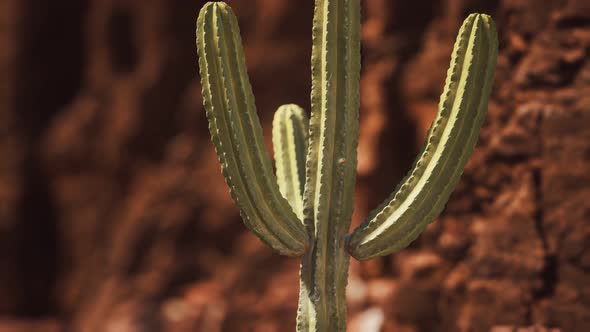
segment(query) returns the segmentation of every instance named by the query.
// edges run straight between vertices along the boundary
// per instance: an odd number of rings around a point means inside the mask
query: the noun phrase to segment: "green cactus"
[[[465,20],[457,38],[437,116],[429,130],[425,145],[408,175],[389,198],[370,214],[366,222],[348,235],[352,214],[357,160],[360,60],[360,0],[316,0],[313,28],[311,118],[297,105],[284,105],[277,110],[272,124],[277,178],[273,175],[270,159],[264,148],[261,127],[256,115],[252,90],[248,79],[237,21],[229,6],[222,2],[210,2],[202,9],[197,22],[197,45],[203,97],[211,134],[230,192],[240,210],[246,226],[272,248],[284,255],[302,256],[297,331],[346,331],[345,291],[350,255],[361,260],[389,254],[405,247],[441,212],[457,182],[476,143],[485,114],[493,80],[497,50],[497,40],[494,22],[488,15],[472,14]]]
[[[307,146],[308,123],[309,121],[303,109],[296,105],[290,104],[281,106],[275,113],[273,121],[273,133],[272,133],[277,179],[280,190],[283,195],[288,201],[299,219],[303,221],[303,196],[305,180],[305,165]]]

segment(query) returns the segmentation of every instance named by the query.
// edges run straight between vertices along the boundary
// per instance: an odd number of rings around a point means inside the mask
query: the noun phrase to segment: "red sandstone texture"
[[[195,18],[204,1],[134,0],[64,0],[60,1],[0,0],[0,311],[0,332],[69,331],[79,332],[208,331],[293,331],[298,289],[298,260],[277,256],[245,230],[225,186],[208,134],[200,97],[194,42]],[[456,31],[467,12],[490,12],[499,25],[500,49],[495,86],[481,140],[445,212],[405,251],[380,259],[352,264],[348,289],[349,331],[552,331],[590,331],[590,35],[590,2],[583,0],[474,0],[363,0],[363,66],[359,168],[354,225],[360,224],[367,212],[385,198],[409,168],[435,113]],[[282,103],[297,103],[309,109],[312,1],[275,0],[229,1],[239,17],[249,70],[269,149],[272,112]]]

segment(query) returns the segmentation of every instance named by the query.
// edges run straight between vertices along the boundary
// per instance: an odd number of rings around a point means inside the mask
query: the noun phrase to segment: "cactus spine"
[[[345,292],[350,254],[360,260],[388,254],[406,247],[441,212],[458,180],[478,138],[479,130],[485,117],[495,69],[497,39],[494,23],[488,15],[472,14],[465,20],[457,38],[437,116],[429,130],[425,145],[408,175],[391,196],[369,215],[368,220],[347,236],[352,216],[358,134],[360,55],[360,0],[316,0],[313,27],[311,120],[297,105],[283,105],[276,111],[273,123],[273,138],[277,175],[273,176],[270,160],[264,149],[260,124],[255,111],[254,100],[248,78],[236,19],[229,7],[222,2],[210,2],[202,9],[197,22],[197,45],[204,104],[209,122],[209,128],[228,186],[248,228],[279,253],[291,256],[302,256],[297,331],[346,331],[346,311]]]

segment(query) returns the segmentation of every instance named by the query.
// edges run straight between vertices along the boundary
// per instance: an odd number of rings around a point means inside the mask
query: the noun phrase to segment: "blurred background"
[[[194,42],[195,20],[204,0],[0,0],[0,332],[294,331],[298,289],[298,260],[277,256],[246,230],[228,193],[209,136],[201,99]],[[363,60],[358,178],[353,227],[387,196],[411,166],[436,110],[457,29],[469,11],[491,13],[499,25],[500,50],[495,86],[486,122],[477,148],[444,213],[409,248],[391,256],[362,263],[352,261],[348,291],[349,331],[440,331],[590,331],[590,51],[590,3],[586,0],[433,0],[429,1],[363,0]],[[272,113],[282,103],[297,103],[309,110],[312,0],[229,0],[240,21],[249,71],[269,150]]]

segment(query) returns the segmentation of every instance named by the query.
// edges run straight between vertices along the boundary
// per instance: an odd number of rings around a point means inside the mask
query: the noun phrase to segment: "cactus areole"
[[[456,40],[438,113],[429,130],[426,141],[411,170],[398,187],[356,230],[348,234],[352,216],[357,159],[360,62],[360,0],[316,0],[313,24],[311,114],[309,120],[304,110],[295,105],[284,105],[277,110],[273,123],[273,141],[276,165],[276,176],[264,146],[260,122],[256,114],[253,95],[247,72],[237,20],[230,7],[222,2],[210,2],[203,7],[198,18],[196,38],[203,98],[211,135],[229,189],[247,227],[280,255],[301,256],[300,294],[296,331],[334,332],[346,330],[346,311],[345,290],[350,256],[363,260],[392,253],[406,247],[441,213],[459,179],[476,143],[486,112],[494,74],[498,46],[495,25],[489,15],[471,14],[465,19]]]

